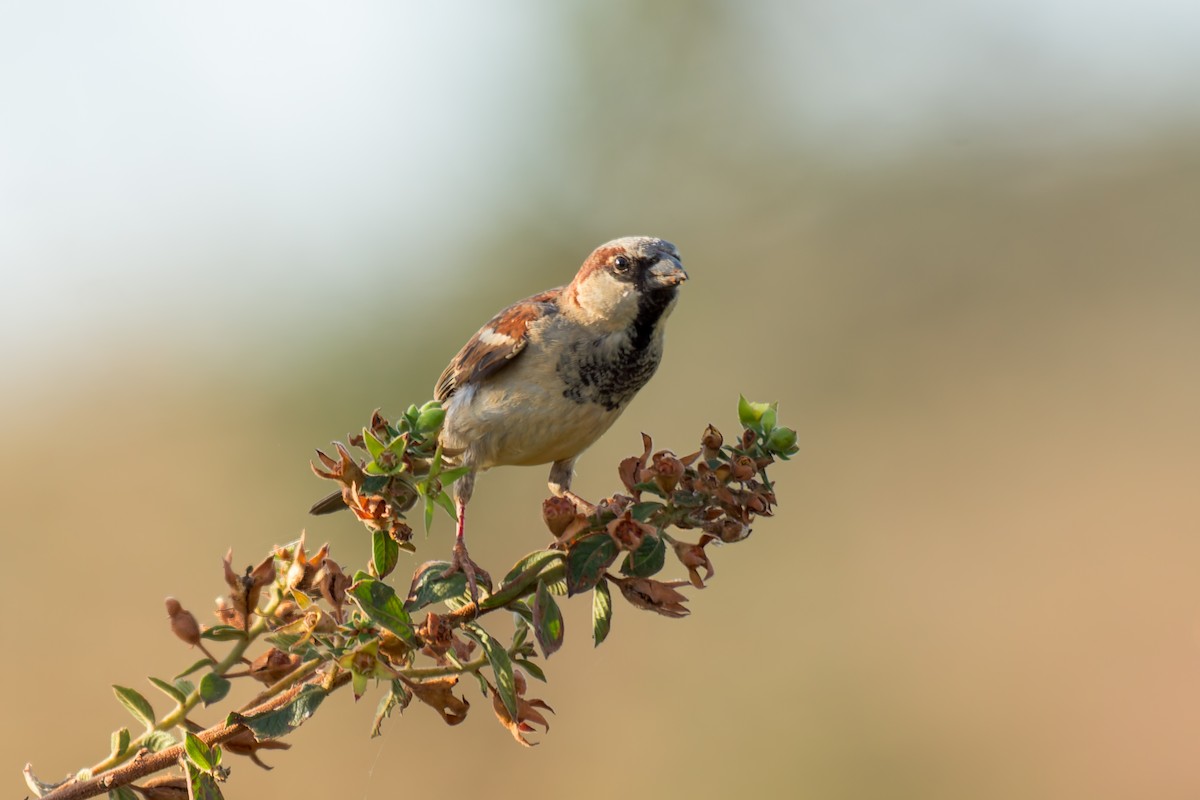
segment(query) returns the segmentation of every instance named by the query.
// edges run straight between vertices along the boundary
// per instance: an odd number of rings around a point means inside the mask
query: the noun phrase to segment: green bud
[[[430,433],[439,429],[444,421],[446,411],[436,402],[427,403],[422,409],[416,421],[416,428],[418,432],[423,434]]]
[[[763,418],[766,413],[774,409],[775,404],[750,402],[743,396],[739,394],[738,416],[742,426],[761,432]],[[770,422],[774,425],[774,415],[773,413]]]
[[[795,430],[784,427],[780,427],[772,431],[767,442],[767,447],[770,451],[787,454],[791,452],[796,446],[797,438],[797,434]]]

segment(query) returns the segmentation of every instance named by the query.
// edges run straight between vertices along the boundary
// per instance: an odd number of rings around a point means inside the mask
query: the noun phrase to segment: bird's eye
[[[627,257],[623,255],[619,255],[614,258],[612,264],[614,269],[618,272],[624,273],[624,272],[628,271],[632,264],[631,260]]]

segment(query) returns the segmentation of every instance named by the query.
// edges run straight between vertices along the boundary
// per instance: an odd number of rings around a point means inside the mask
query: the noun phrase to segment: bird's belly
[[[572,458],[595,442],[612,424],[620,414],[620,409],[608,410],[601,404],[589,402],[579,403],[564,397],[560,381],[545,379],[529,370],[512,370],[480,387],[473,387],[452,397],[442,437],[448,447],[466,448],[466,459],[481,469],[504,465],[538,465]]]
[[[503,465],[537,465],[572,458],[594,443],[614,422],[620,412],[610,411],[597,404],[556,403],[554,412],[549,414],[533,409],[512,415],[513,428],[507,428],[490,442],[483,467]]]

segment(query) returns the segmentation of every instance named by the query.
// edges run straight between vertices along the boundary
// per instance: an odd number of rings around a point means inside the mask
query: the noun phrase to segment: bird
[[[461,570],[467,579],[472,599],[477,600],[476,572],[483,571],[470,560],[465,539],[465,510],[472,497],[476,474],[498,466],[550,465],[548,486],[553,495],[569,496],[577,458],[609,429],[658,368],[663,354],[665,324],[678,300],[679,286],[688,278],[676,245],[662,239],[642,235],[611,240],[592,251],[569,284],[538,293],[506,307],[481,327],[452,358],[435,384],[434,395],[446,412],[438,440],[447,453],[458,453],[458,465],[470,469],[452,485],[457,521],[455,543],[447,577]]]

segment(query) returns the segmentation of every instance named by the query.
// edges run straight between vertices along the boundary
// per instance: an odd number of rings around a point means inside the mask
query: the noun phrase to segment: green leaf
[[[507,607],[514,613],[514,620],[519,620],[531,629],[534,624],[532,611],[525,601],[514,601]]]
[[[527,659],[514,659],[514,665],[519,666],[531,676],[543,682],[546,682],[546,677],[544,671],[535,663]]]
[[[645,523],[654,512],[666,507],[663,503],[652,501],[646,501],[635,503],[630,510],[634,519]]]
[[[210,665],[214,662],[210,659],[206,657],[199,660],[183,671],[175,676],[176,681],[202,668]]]
[[[227,717],[227,724],[241,724],[250,729],[258,740],[279,738],[291,732],[308,720],[328,694],[320,685],[309,683],[304,685],[289,701],[279,708],[253,715],[244,715],[234,712]]]
[[[480,602],[481,609],[486,610],[507,606],[516,600],[532,594],[536,587],[536,582],[541,579],[545,579],[552,590],[561,583],[565,568],[565,555],[559,551],[550,556],[542,557],[535,553],[525,559],[537,556],[537,561],[525,569],[522,574],[510,572],[511,579],[498,589],[489,597]]]
[[[637,549],[626,556],[621,567],[621,572],[626,575],[638,577],[648,577],[660,571],[665,563],[666,548],[665,543],[661,537],[656,535],[646,535]]]
[[[763,413],[760,421],[761,429],[764,434],[769,434],[775,429],[777,418],[777,409],[775,404],[771,404]]]
[[[424,528],[427,535],[430,530],[434,515],[434,505],[428,495],[423,492],[424,496],[424,515],[423,513]],[[419,488],[424,486],[424,484],[418,484]]]
[[[404,603],[404,608],[408,611],[414,611],[436,602],[442,601],[465,594],[467,590],[467,578],[460,570],[448,577],[442,577],[451,564],[447,561],[434,561],[423,564],[418,570],[407,598]],[[491,585],[481,580],[482,584],[490,591]]]
[[[514,612],[514,631],[511,644],[508,651],[516,653],[526,641],[531,627],[520,614]]]
[[[113,685],[113,689],[118,699],[132,715],[148,728],[153,728],[155,721],[155,714],[151,705],[140,693],[131,688]]]
[[[181,705],[186,702],[187,696],[178,688],[175,685],[154,677],[147,678],[155,687],[159,689]]]
[[[361,496],[381,494],[391,479],[391,476],[381,475],[365,477],[359,490]]]
[[[185,764],[189,786],[189,792],[191,800],[224,800],[213,774],[199,769],[189,760],[185,760]]]
[[[227,625],[218,625],[205,629],[201,634],[201,638],[216,641],[228,641],[241,640],[246,638],[246,634],[243,630]]]
[[[372,534],[373,556],[374,571],[379,578],[385,577],[392,572],[398,562],[400,548],[398,542],[385,531],[376,529]]]
[[[660,497],[665,497],[665,494],[655,481],[645,481],[640,483],[635,484],[634,489],[640,492],[653,494]]]
[[[601,579],[596,585],[593,591],[593,629],[594,645],[597,646],[604,641],[610,631],[611,625],[612,607],[611,596],[607,580]]]
[[[386,449],[390,451],[396,455],[398,459],[402,459],[408,447],[409,441],[407,436],[396,436],[388,444]]]
[[[562,646],[564,635],[564,622],[562,614],[556,602],[550,593],[544,581],[539,581],[535,595],[532,609],[533,613],[535,635],[544,655],[547,659]]]
[[[531,578],[536,577],[544,565],[560,560],[562,556],[561,551],[551,550],[536,550],[523,557],[512,567],[501,582],[501,587],[505,587],[513,583],[523,572],[530,571]]]
[[[201,679],[199,688],[201,700],[206,707],[223,699],[229,691],[231,684],[229,680],[213,672],[209,672]]]
[[[195,689],[195,685],[190,681],[183,679],[176,679],[173,684],[179,692],[181,692],[185,697],[191,694]]]
[[[444,486],[449,486],[454,482],[472,471],[473,468],[469,466],[463,466],[444,471],[439,475],[439,479]]]
[[[441,491],[434,497],[434,501],[453,519],[457,520],[457,511],[453,500],[448,493]]]
[[[308,636],[308,632],[278,632],[270,636],[265,637],[265,641],[280,650],[290,653],[303,640],[307,640]],[[300,650],[306,649],[307,645]]]
[[[567,553],[566,578],[569,597],[593,588],[618,555],[617,545],[607,533],[599,532],[579,538],[571,546]]]
[[[190,731],[185,731],[184,749],[189,761],[199,769],[211,773],[219,764],[219,748],[211,748]]]
[[[124,753],[129,747],[131,739],[130,731],[124,727],[112,733],[111,740],[111,748],[110,752],[113,757],[119,756]]]
[[[175,738],[170,734],[164,731],[159,731],[155,730],[150,732],[142,738],[142,745],[152,752],[158,752],[163,750],[176,744]]]
[[[137,794],[127,786],[121,786],[114,789],[109,790],[107,795],[110,800],[139,800]]]
[[[476,641],[481,647],[491,666],[496,682],[496,689],[512,720],[518,719],[517,697],[512,663],[504,647],[479,626],[472,623],[465,626],[462,630],[463,634]]]
[[[403,641],[415,647],[420,647],[421,643],[415,635],[410,617],[403,604],[389,585],[371,577],[360,571],[355,575],[355,583],[349,588],[348,593],[359,607],[374,623],[396,635]]]
[[[383,444],[368,428],[364,427],[362,431],[365,447],[371,456],[372,460],[377,462],[384,452],[386,448]]]
[[[381,701],[377,708],[371,731],[370,738],[374,738],[380,735],[383,722],[390,715],[393,710],[397,708],[402,712],[412,700],[412,693],[399,679],[391,681],[391,689]]]

